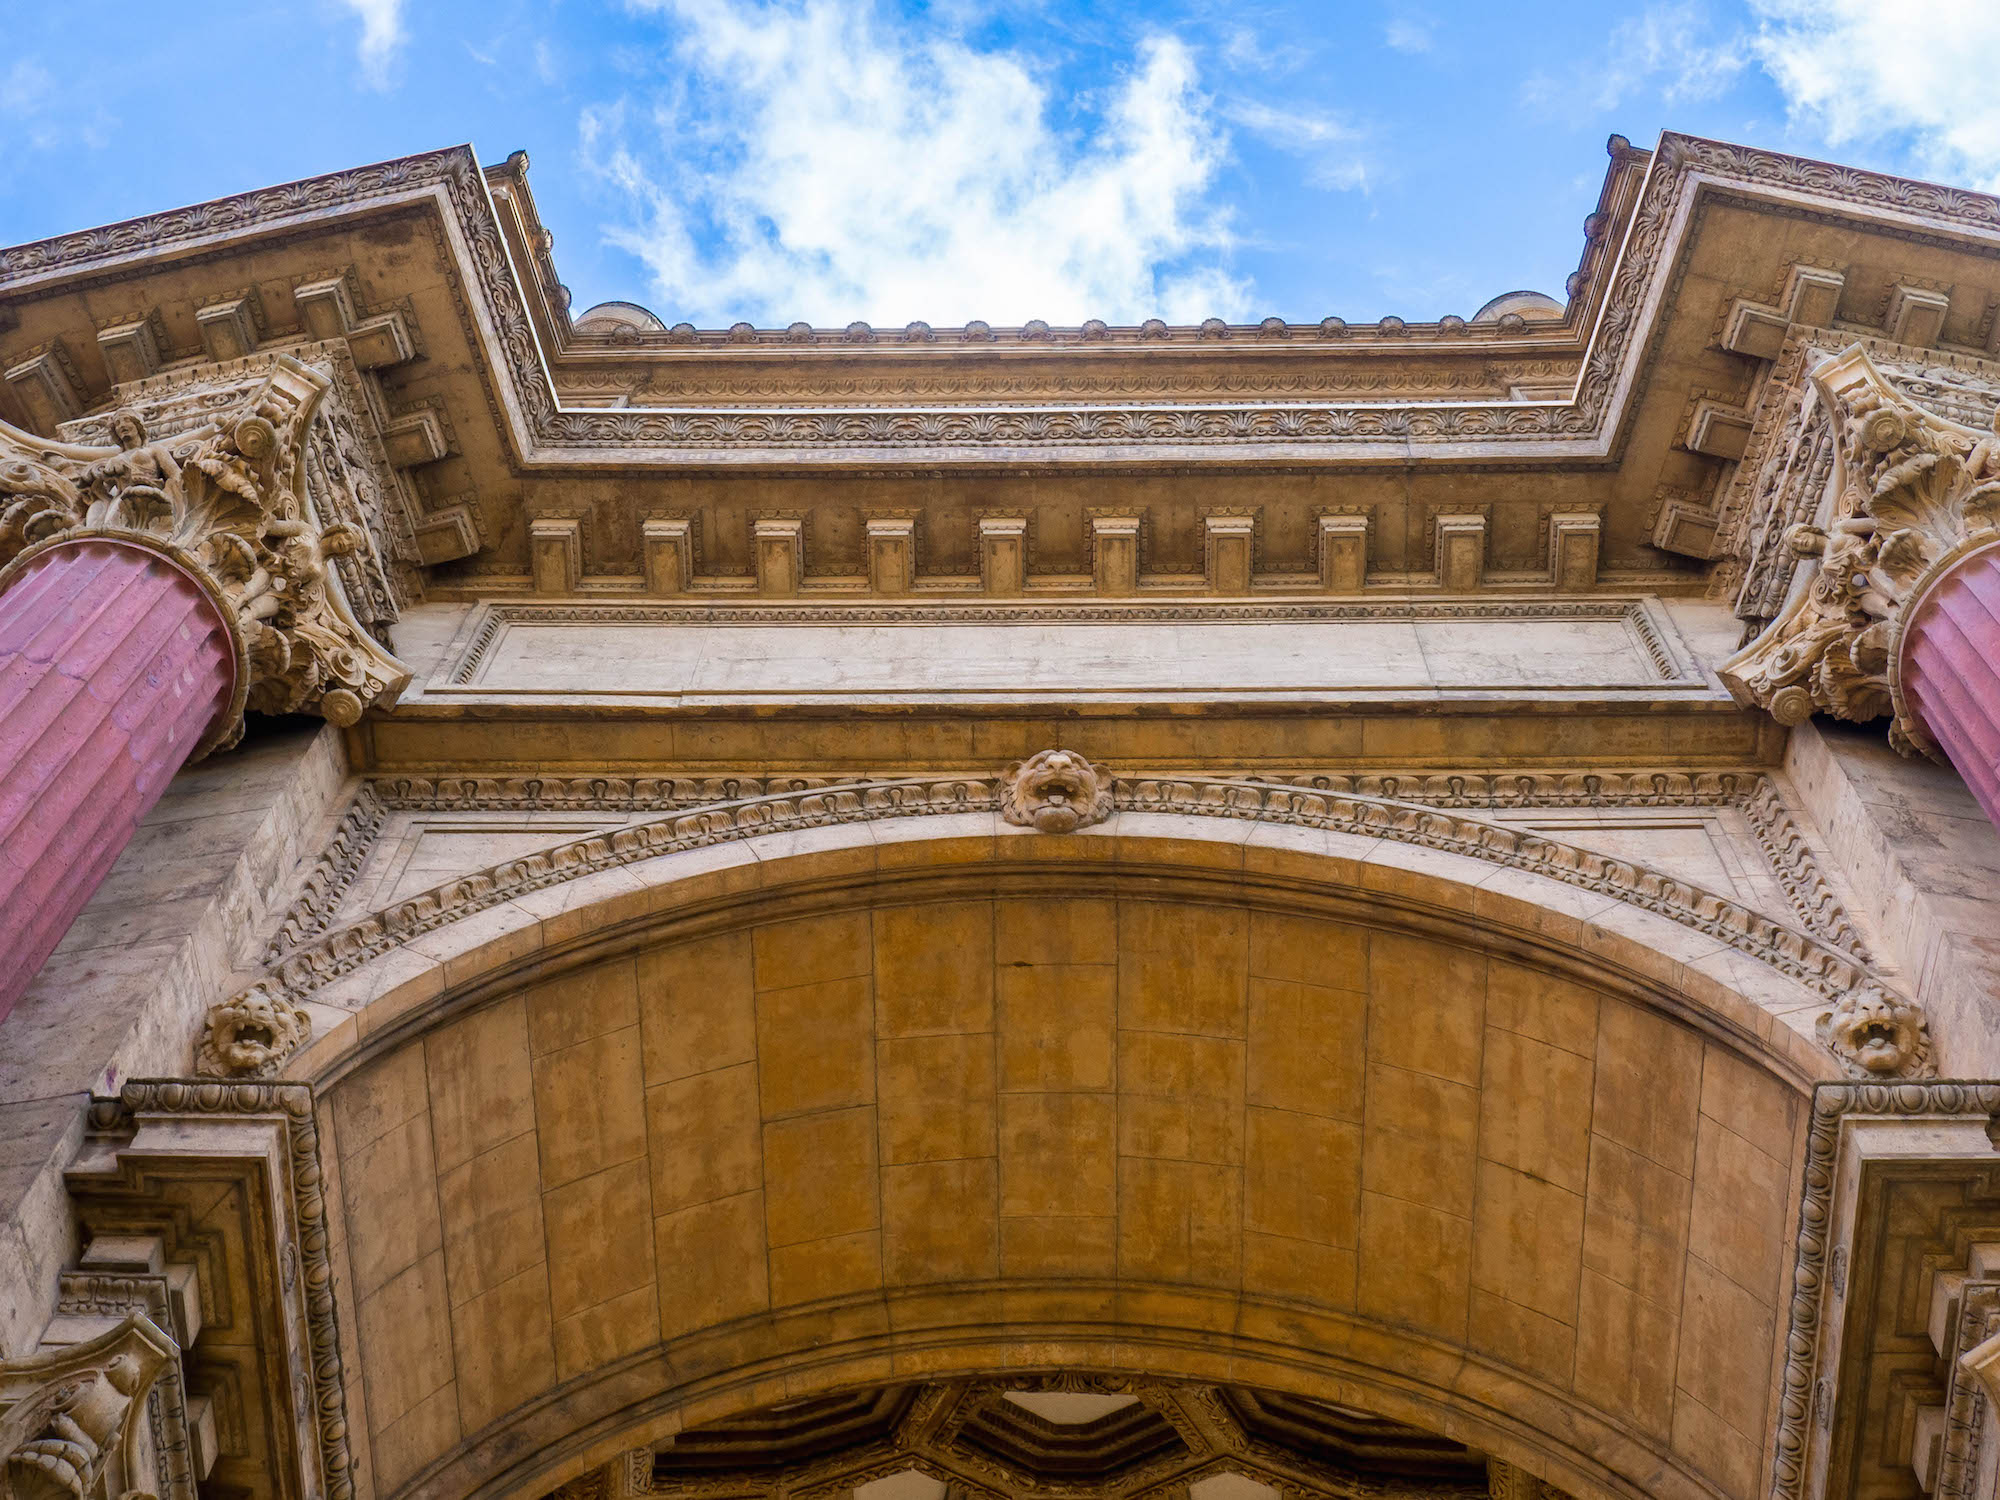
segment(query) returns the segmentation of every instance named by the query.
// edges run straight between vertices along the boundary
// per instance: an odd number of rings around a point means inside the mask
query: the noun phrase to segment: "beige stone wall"
[[[1229,1371],[1410,1416],[1529,1465],[1578,1493],[1751,1494],[1766,1433],[1804,1096],[1727,1044],[1630,999],[1451,941],[1218,901],[1022,897],[872,905],[734,927],[509,987],[393,1045],[333,1085],[322,1107],[339,1204],[336,1253],[356,1442],[371,1492],[463,1493],[484,1478],[522,1487],[700,1415],[891,1374],[1077,1359]]]

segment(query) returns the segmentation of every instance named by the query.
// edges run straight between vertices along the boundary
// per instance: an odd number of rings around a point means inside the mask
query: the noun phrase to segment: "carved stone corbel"
[[[1739,702],[1768,709],[1782,724],[1798,724],[1817,711],[1860,722],[1891,714],[1890,741],[1905,753],[1937,754],[1929,735],[1904,703],[1898,679],[1901,631],[1914,606],[1943,574],[1970,552],[2000,543],[2000,438],[1927,413],[1895,389],[1858,345],[1818,369],[1811,378],[1834,426],[1835,450],[1831,510],[1823,524],[1794,526],[1785,539],[1796,556],[1816,562],[1767,629],[1720,668],[1722,680]]]
[[[333,561],[369,545],[360,527],[316,515],[306,487],[306,433],[329,382],[324,375],[282,355],[261,383],[213,419],[169,437],[152,438],[135,411],[119,411],[108,420],[117,448],[53,442],[0,423],[0,591],[33,556],[69,540],[101,535],[154,550],[193,576],[209,593],[232,630],[238,663],[236,700],[196,753],[227,746],[242,735],[242,711],[315,713],[337,725],[353,724],[369,705],[394,700],[411,673],[370,636],[348,605]]]
[[[98,1338],[58,1351],[0,1365],[0,1491],[10,1500],[115,1500],[135,1492],[149,1495],[153,1466],[146,1451],[150,1436],[142,1419],[151,1386],[179,1356],[173,1341],[144,1317],[134,1314]]]

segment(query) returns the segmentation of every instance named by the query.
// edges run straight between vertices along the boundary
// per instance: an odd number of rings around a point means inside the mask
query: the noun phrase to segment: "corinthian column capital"
[[[117,447],[101,447],[46,440],[0,422],[0,591],[14,581],[35,556],[66,543],[100,537],[151,549],[187,572],[211,596],[230,625],[237,662],[235,698],[198,748],[197,755],[235,742],[243,730],[242,711],[315,713],[337,725],[352,724],[370,704],[391,701],[409,681],[410,672],[367,633],[348,605],[332,561],[369,545],[361,527],[317,515],[306,482],[306,432],[330,383],[325,376],[289,357],[278,357],[263,381],[209,420],[169,436],[151,436],[136,411],[120,410],[108,422]]]
[[[1858,346],[1820,367],[1811,378],[1835,428],[1835,462],[1829,496],[1817,523],[1793,527],[1786,540],[1795,554],[1813,565],[1795,583],[1785,607],[1764,632],[1722,666],[1720,676],[1739,702],[1766,708],[1783,724],[1798,724],[1816,711],[1859,722],[1893,714],[1890,741],[1906,753],[1938,754],[1933,738],[1903,695],[1900,662],[1903,629],[1933,585],[1969,555],[2000,544],[2000,437],[1942,419],[1916,406],[1888,382]]]

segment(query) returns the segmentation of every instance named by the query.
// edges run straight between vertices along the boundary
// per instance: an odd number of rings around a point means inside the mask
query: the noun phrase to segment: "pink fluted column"
[[[1905,707],[1920,721],[1959,772],[1991,821],[2000,827],[2000,547],[1971,554],[1925,592],[1904,624],[1900,684]]]
[[[178,770],[232,700],[236,667],[232,638],[217,606],[181,568],[145,547],[89,537],[61,544],[30,559],[0,597],[0,1018],[10,1011]]]

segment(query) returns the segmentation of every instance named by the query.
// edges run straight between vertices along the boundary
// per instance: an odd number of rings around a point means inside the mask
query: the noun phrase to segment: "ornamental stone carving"
[[[1048,749],[1008,769],[1003,778],[1000,801],[1001,813],[1008,823],[1052,834],[1068,833],[1104,821],[1113,812],[1112,776],[1079,755],[1064,749]]]
[[[247,1079],[274,1078],[287,1060],[311,1038],[311,1016],[261,983],[208,1010],[203,1037],[196,1055],[196,1071],[202,1075]]]
[[[149,1435],[143,1420],[146,1398],[157,1378],[178,1355],[173,1343],[144,1317],[134,1315],[99,1337],[58,1352],[0,1365],[0,1492],[9,1500],[113,1500],[144,1494],[151,1467],[146,1458]]]
[[[1900,634],[1911,608],[1946,570],[1970,552],[2000,542],[2000,439],[1925,411],[1892,386],[1858,346],[1821,366],[1812,377],[1820,401],[1831,416],[1835,437],[1831,504],[1818,524],[1797,523],[1785,535],[1793,555],[1817,564],[1765,632],[1721,668],[1722,679],[1739,702],[1766,708],[1783,724],[1797,724],[1817,711],[1859,722],[1893,713],[1890,741],[1906,753],[1935,753],[1929,736],[1902,703],[1897,677]]]
[[[195,577],[216,602],[233,633],[239,668],[235,710],[202,747],[204,751],[230,745],[242,734],[241,710],[315,713],[337,725],[354,724],[368,705],[392,700],[409,681],[409,671],[372,638],[351,611],[333,563],[369,545],[359,525],[319,517],[307,495],[305,434],[328,384],[327,377],[287,357],[279,357],[268,376],[236,404],[197,426],[164,438],[149,434],[137,412],[120,411],[108,423],[116,448],[49,441],[0,423],[0,590],[5,588],[29,556],[70,539],[102,536],[154,550]]]
[[[1870,983],[1855,987],[1818,1018],[1815,1030],[1818,1038],[1839,1060],[1850,1077],[1866,1080],[1931,1076],[1935,1069],[1926,1015],[1917,1005]]]

